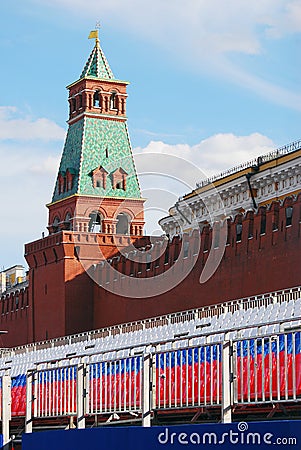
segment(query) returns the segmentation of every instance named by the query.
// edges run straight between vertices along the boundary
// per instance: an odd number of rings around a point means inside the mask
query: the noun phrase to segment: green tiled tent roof
[[[94,47],[82,72],[80,78],[89,77],[104,79],[114,79],[113,73],[111,70],[107,60],[99,44],[97,39]]]
[[[112,197],[141,199],[141,195],[126,124],[125,120],[112,120],[100,117],[88,117],[84,116],[79,120],[70,124],[67,135],[62,156],[57,180],[53,195],[52,202],[58,201],[75,194],[102,197]],[[95,31],[96,42],[82,73],[81,78],[87,77],[92,78],[115,80],[114,76],[99,44],[98,35]],[[113,189],[113,174],[118,169],[122,169],[126,174],[126,189]],[[92,172],[101,166],[107,173],[105,187],[98,187],[97,183],[93,183]],[[64,193],[59,191],[59,179],[62,183],[61,177],[66,177],[67,172],[73,176],[71,190],[70,186],[70,179],[65,180],[63,190],[68,186]]]
[[[86,117],[70,125],[69,127],[59,169],[59,173],[66,172],[68,168],[70,173],[74,173],[74,177],[72,190],[59,194],[58,185],[58,180],[57,180],[52,200],[52,202],[68,197],[73,194],[77,194],[104,197],[141,198],[141,194],[128,134],[127,126],[125,122]],[[108,173],[106,187],[93,187],[93,181],[90,173],[101,165]],[[112,174],[121,167],[127,174],[126,190],[120,189],[113,189],[112,182]]]

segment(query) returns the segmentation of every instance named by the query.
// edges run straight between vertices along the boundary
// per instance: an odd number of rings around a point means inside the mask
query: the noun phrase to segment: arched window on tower
[[[57,233],[59,230],[59,226],[60,220],[58,216],[56,216],[53,221],[53,233]]]
[[[97,91],[94,93],[93,102],[93,106],[97,108],[99,108],[101,106],[100,103],[100,95],[99,91]]]
[[[242,238],[242,234],[243,226],[241,222],[238,222],[236,225],[236,242],[241,242]]]
[[[72,230],[71,216],[72,215],[68,212],[65,217],[65,229],[68,230]]]
[[[88,230],[93,233],[101,233],[102,231],[102,221],[103,219],[100,213],[96,211],[93,211],[89,216],[90,218]]]
[[[219,248],[220,244],[221,225],[220,222],[216,221],[213,225],[213,230],[212,228],[213,236],[213,247],[215,248]]]
[[[113,109],[117,109],[117,96],[116,92],[112,92],[110,98],[110,107],[111,111]]]
[[[117,234],[121,234],[125,235],[129,234],[129,219],[128,215],[124,213],[120,213],[117,217],[116,232]]]
[[[279,226],[279,203],[275,204],[274,203],[273,217],[272,226],[272,230],[274,231],[278,230]]]
[[[74,98],[73,97],[71,101],[72,103],[72,112],[76,111],[76,99]]]

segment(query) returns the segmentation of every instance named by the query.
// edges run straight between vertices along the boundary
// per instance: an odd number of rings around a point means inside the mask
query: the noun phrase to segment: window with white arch
[[[88,228],[89,232],[96,233],[101,233],[102,231],[102,222],[103,218],[101,214],[97,211],[93,211],[89,216],[90,219]]]

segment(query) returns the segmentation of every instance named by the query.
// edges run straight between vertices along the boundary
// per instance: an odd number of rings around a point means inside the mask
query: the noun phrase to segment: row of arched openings
[[[96,90],[93,95],[93,107],[98,108],[103,108],[106,110],[110,109],[111,110],[118,110],[118,101],[119,103],[118,95],[116,91],[111,92],[110,97],[102,97],[100,90]],[[77,109],[81,109],[84,105],[83,98],[83,94],[79,93],[76,97],[72,97],[70,101],[70,105],[71,113],[74,113]],[[122,99],[121,103],[122,109],[124,106],[124,99]]]
[[[101,92],[98,90],[96,91],[95,92],[93,98],[93,106],[97,108],[99,107],[103,107],[102,102]],[[117,109],[117,94],[115,91],[111,93],[109,101],[110,109]],[[109,105],[106,105],[106,110],[108,106]]]
[[[108,231],[104,227],[103,216],[98,211],[93,211],[89,216],[88,231],[94,233],[103,233]],[[129,216],[125,213],[121,212],[121,213],[117,215],[116,230],[116,234],[121,234],[126,235],[130,233],[130,220]],[[72,218],[69,212],[65,215],[63,230],[72,230],[72,226],[71,221]],[[56,216],[53,221],[52,228],[52,232],[55,233],[60,231],[60,226],[61,222],[60,217]]]
[[[98,212],[97,211],[93,211],[90,215],[89,227],[88,228],[89,232],[98,233],[105,232],[103,225],[103,219],[102,215]],[[121,213],[117,215],[116,232],[116,234],[122,234],[124,235],[129,234],[129,229],[130,221],[129,216],[125,213]]]

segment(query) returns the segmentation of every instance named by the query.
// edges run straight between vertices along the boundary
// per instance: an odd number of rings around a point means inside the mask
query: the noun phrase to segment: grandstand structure
[[[3,346],[0,362],[0,417],[5,444],[15,435],[19,439],[23,432],[60,428],[65,429],[126,424],[150,425],[272,419],[300,419],[301,385],[301,278],[300,258],[301,242],[301,140],[198,184],[192,192],[181,197],[160,222],[167,235],[159,237],[143,236],[144,215],[142,198],[126,125],[127,82],[115,78],[99,44],[98,33],[94,31],[95,45],[78,80],[69,85],[69,127],[49,211],[48,236],[25,245],[25,256],[29,266],[28,276],[2,289],[0,308],[1,329],[9,333],[2,336]]]
[[[228,422],[242,418],[300,418],[301,384],[301,286],[292,289],[260,295],[192,310],[171,314],[37,343],[30,344],[2,351],[0,368],[1,378],[1,418],[6,439],[12,434],[17,435],[19,430],[30,432],[35,429],[63,428],[138,423],[144,426],[205,421],[217,421]]]

